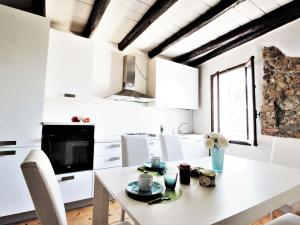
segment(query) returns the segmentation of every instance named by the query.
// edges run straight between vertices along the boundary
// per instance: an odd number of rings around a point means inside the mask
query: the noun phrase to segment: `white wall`
[[[123,54],[131,54],[136,56],[136,62],[144,76],[147,76],[148,57],[144,53],[134,49],[130,49],[123,52],[119,52],[115,45],[97,39],[92,41],[94,45],[93,52],[94,52],[93,63],[92,86],[93,98],[88,101],[80,101],[64,99],[46,99],[45,104],[43,121],[50,122],[69,122],[72,116],[77,115],[82,115],[89,116],[96,125],[96,138],[106,135],[117,135],[128,132],[145,132],[158,133],[160,125],[164,125],[166,132],[172,132],[173,128],[176,132],[179,124],[184,122],[189,123],[189,126],[183,126],[182,131],[187,132],[192,131],[192,111],[188,110],[166,109],[153,107],[149,107],[143,104],[124,102],[116,102],[102,98],[120,91],[122,87],[123,65]],[[141,76],[137,76],[136,79],[137,90],[144,93],[146,92],[146,82]]]
[[[205,133],[210,133],[210,75],[218,71],[237,65],[246,61],[253,55],[255,56],[255,76],[257,88],[256,89],[257,110],[260,111],[262,100],[262,83],[263,69],[262,48],[265,46],[275,46],[282,50],[287,56],[300,56],[300,19],[279,28],[241,46],[231,50],[206,62],[200,66],[200,103],[199,110],[193,112],[193,126],[194,132]],[[269,160],[273,137],[261,135],[260,128],[260,119],[257,120],[258,130],[258,147],[252,147],[237,145],[231,145],[227,152],[231,154],[250,158],[265,161]]]
[[[44,121],[61,122],[70,122],[71,117],[75,115],[84,115],[89,116],[96,125],[96,139],[106,135],[119,135],[124,133],[137,132],[159,133],[159,129],[161,124],[165,125],[167,128],[166,132],[172,132],[173,127],[176,129],[181,122],[186,122],[192,125],[192,112],[187,110],[177,110],[148,107],[141,104],[126,102],[116,102],[109,100],[99,98],[95,98],[88,102],[80,102],[64,100],[46,100],[44,112]],[[187,126],[185,126],[185,131],[189,131]]]

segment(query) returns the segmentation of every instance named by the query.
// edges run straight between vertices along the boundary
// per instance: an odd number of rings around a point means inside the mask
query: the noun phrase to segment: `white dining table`
[[[224,161],[224,170],[222,174],[217,174],[216,179],[216,187],[204,187],[199,185],[198,179],[192,177],[190,185],[181,185],[178,181],[176,188],[182,190],[182,197],[175,201],[170,203],[149,205],[145,202],[141,202],[131,199],[125,192],[128,182],[137,181],[139,173],[136,167],[117,168],[95,171],[94,200],[94,224],[107,225],[108,221],[109,194],[117,201],[135,223],[137,225],[196,225],[216,224],[245,225],[253,223],[262,216],[265,215],[287,203],[300,195],[300,170],[242,158],[226,155]],[[193,160],[184,161],[192,166],[198,166],[206,168],[211,168],[211,161],[210,157],[206,157]],[[163,184],[163,176],[154,176],[154,180]],[[176,167],[180,162],[167,163],[168,167]]]

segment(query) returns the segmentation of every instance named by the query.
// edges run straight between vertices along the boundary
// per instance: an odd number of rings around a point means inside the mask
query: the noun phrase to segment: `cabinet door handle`
[[[12,155],[16,155],[16,151],[12,150],[14,151],[0,151],[0,156],[7,156]]]
[[[0,141],[0,146],[12,146],[16,145],[17,142],[15,141]]]
[[[76,95],[74,94],[68,93],[64,93],[64,97],[72,98],[76,98]]]
[[[66,177],[62,177],[61,180],[62,181],[73,180],[76,178],[73,176],[64,176]]]
[[[105,147],[105,149],[117,148],[120,147],[120,144],[112,144],[110,145]]]
[[[189,137],[180,137],[180,139],[184,140],[185,139],[189,139]]]
[[[107,160],[106,161],[108,162],[120,160],[120,157],[111,157]]]

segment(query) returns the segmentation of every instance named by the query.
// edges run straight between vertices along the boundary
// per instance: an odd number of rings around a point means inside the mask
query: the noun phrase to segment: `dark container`
[[[190,184],[190,165],[185,163],[183,163],[179,165],[179,171],[180,183],[182,184],[186,184],[186,185]]]

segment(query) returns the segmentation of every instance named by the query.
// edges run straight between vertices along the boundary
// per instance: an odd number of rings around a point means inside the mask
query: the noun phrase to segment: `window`
[[[246,145],[252,145],[257,146],[257,133],[256,122],[257,114],[255,106],[255,90],[254,67],[254,57],[252,56],[247,62],[211,75],[211,128],[212,132],[217,132],[221,133],[229,139],[230,143]]]

